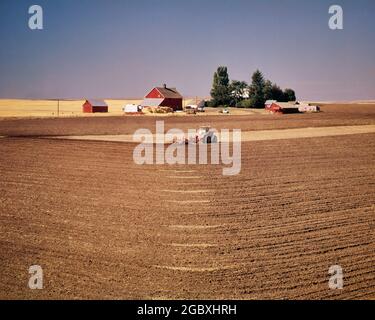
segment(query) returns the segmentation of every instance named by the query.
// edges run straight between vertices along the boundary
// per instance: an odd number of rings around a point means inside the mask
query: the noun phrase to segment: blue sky
[[[340,100],[375,99],[375,1],[369,0],[316,1],[296,0],[129,0],[0,0],[0,98],[72,98],[95,97],[109,98],[142,97],[151,87],[165,83],[176,87],[187,96],[209,96],[214,71],[220,65],[227,65],[231,79],[250,81],[251,73],[258,68],[271,80],[283,87],[293,87],[300,99],[319,100]],[[328,7],[333,4],[340,4],[344,10],[344,30],[333,31],[328,28]],[[28,28],[28,8],[34,4],[41,5],[44,11],[44,30],[33,31]]]

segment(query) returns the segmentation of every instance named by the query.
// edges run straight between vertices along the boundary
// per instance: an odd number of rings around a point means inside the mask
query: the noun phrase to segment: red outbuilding
[[[108,111],[108,107],[107,103],[103,100],[95,99],[87,99],[83,105],[83,112],[86,113],[107,113]]]
[[[285,102],[287,103],[282,102],[278,102],[274,100],[267,100],[265,104],[265,109],[271,113],[282,114],[299,113],[299,105],[298,105],[294,102]]]
[[[164,83],[163,87],[156,87],[149,92],[145,97],[142,103],[142,107],[170,107],[175,111],[183,109],[183,98],[181,94],[174,88],[168,88]]]

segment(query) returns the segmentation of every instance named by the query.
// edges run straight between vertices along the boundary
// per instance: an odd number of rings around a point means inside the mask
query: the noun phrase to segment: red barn
[[[270,113],[286,114],[295,113],[299,113],[299,105],[293,102],[293,103],[287,102],[289,103],[279,102],[278,102],[274,100],[267,100],[265,104],[265,108],[266,110],[272,112]]]
[[[183,109],[182,104],[183,106],[183,98],[181,94],[174,88],[168,88],[164,83],[164,87],[156,87],[149,92],[145,97],[142,103],[142,107],[170,107],[175,111]]]
[[[89,99],[88,101],[87,99],[83,105],[83,112],[86,113],[107,113],[108,111],[108,107],[107,103],[103,100],[95,99]]]

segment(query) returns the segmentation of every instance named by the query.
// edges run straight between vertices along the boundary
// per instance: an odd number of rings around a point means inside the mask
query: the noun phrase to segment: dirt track
[[[374,133],[332,137],[243,143],[242,174],[232,177],[222,177],[221,166],[136,166],[132,159],[133,145],[125,143],[75,141],[23,138],[5,138],[0,141],[0,256],[0,298],[105,298],[143,299],[172,298],[248,299],[265,298],[313,298],[320,299],[375,298],[375,216],[374,212],[375,144]],[[29,265],[40,264],[45,272],[45,289],[37,292],[27,289]],[[328,268],[336,263],[344,268],[344,291],[328,290]]]
[[[278,140],[289,139],[295,139],[315,137],[337,136],[370,133],[375,133],[375,125],[359,125],[355,126],[344,126],[326,127],[304,128],[287,129],[263,130],[242,132],[238,137],[234,137],[233,132],[229,132],[227,136],[221,136],[220,131],[216,133],[219,142],[229,142],[240,141],[244,142],[255,141]],[[140,141],[134,139],[133,135],[85,135],[81,136],[63,136],[51,137],[57,139],[80,140],[119,142],[131,142]],[[148,134],[146,141],[154,141],[155,144],[161,141],[167,144],[173,141],[173,136],[168,137],[166,134]],[[187,134],[185,131],[175,136],[183,139]]]

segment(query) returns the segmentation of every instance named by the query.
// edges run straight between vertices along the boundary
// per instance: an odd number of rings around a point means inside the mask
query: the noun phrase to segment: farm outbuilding
[[[151,90],[145,97],[142,103],[142,107],[169,107],[176,111],[183,109],[182,104],[183,106],[183,98],[181,94],[174,88],[168,88],[164,83],[163,87],[156,87]]]
[[[299,105],[299,111],[302,112],[313,113],[320,112],[320,107],[315,105],[307,104],[303,104],[305,105]]]
[[[83,105],[83,112],[86,113],[107,113],[108,111],[108,105],[104,100],[96,99],[87,99]]]
[[[277,103],[277,101],[275,100],[267,100],[265,103],[265,107],[266,109],[270,108],[273,103]]]
[[[320,112],[320,107],[309,103],[291,102],[279,102],[275,100],[267,100],[265,103],[265,109],[273,113],[283,113],[281,114],[293,113]]]
[[[275,113],[287,114],[294,113],[299,113],[299,105],[294,102],[279,102],[272,100],[267,100],[265,104],[265,109],[270,112]]]
[[[123,111],[127,114],[132,114],[139,113],[141,110],[141,106],[136,104],[128,104],[123,107]]]

